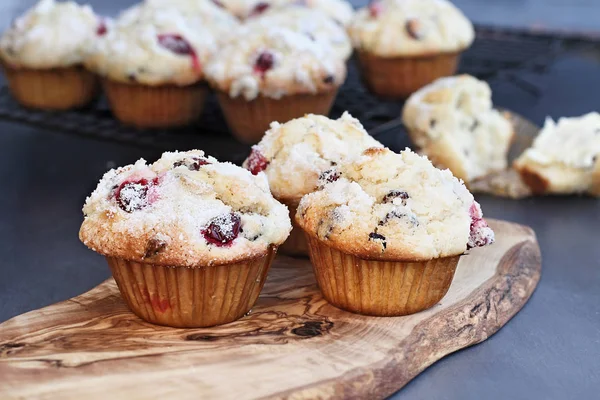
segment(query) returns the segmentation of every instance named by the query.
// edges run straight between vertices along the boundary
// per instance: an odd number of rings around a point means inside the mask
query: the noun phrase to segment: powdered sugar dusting
[[[101,253],[131,259],[144,259],[149,247],[154,261],[192,266],[203,265],[251,256],[265,251],[268,246],[283,243],[291,228],[287,208],[273,199],[264,177],[254,176],[249,172],[230,163],[221,163],[197,150],[187,152],[166,153],[155,163],[148,166],[143,159],[132,165],[107,172],[97,188],[87,200],[83,210],[85,218],[80,235],[85,244]],[[187,168],[197,158],[210,162],[200,166],[198,170]],[[246,226],[252,235],[246,235]]]

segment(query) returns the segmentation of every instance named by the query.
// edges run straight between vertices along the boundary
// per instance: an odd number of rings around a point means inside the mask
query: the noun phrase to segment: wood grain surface
[[[266,398],[299,399],[382,398],[398,390],[427,367],[447,354],[482,341],[494,333],[522,308],[534,290],[541,274],[541,255],[533,230],[520,225],[492,220],[490,224],[496,232],[497,241],[493,246],[473,250],[461,258],[452,286],[440,303],[428,310],[411,316],[391,318],[366,317],[342,311],[326,303],[318,291],[308,260],[277,257],[259,301],[250,314],[235,322],[215,328],[178,329],[155,326],[144,322],[128,311],[112,279],[75,298],[19,316],[0,324],[0,399],[7,399],[195,399],[206,398],[217,399]]]

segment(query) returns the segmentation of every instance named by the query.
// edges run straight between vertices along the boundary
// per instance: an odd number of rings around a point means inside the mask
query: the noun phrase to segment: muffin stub
[[[437,167],[450,169],[454,175],[468,183],[492,173],[506,169],[507,165],[507,156],[514,134],[513,126],[508,119],[492,107],[491,90],[488,84],[468,75],[441,78],[413,94],[407,101],[403,110],[402,118],[412,140],[420,149]]]
[[[326,42],[313,40],[308,35],[283,27],[275,26],[257,27],[251,30],[243,29],[230,39],[227,44],[212,57],[205,70],[207,80],[213,88],[234,98],[242,97],[249,102],[259,96],[279,99],[285,96],[300,94],[315,94],[333,92],[344,82],[346,75],[345,63]]]
[[[286,239],[291,229],[287,208],[272,197],[265,176],[254,176],[248,171],[229,163],[222,163],[198,150],[166,153],[154,164],[148,165],[143,159],[131,165],[107,172],[83,207],[85,218],[80,231],[80,238],[84,244],[93,250],[108,257],[161,266],[195,267],[230,264],[263,256],[269,248],[276,247]]]
[[[90,47],[96,39],[105,33],[106,26],[101,18],[97,17],[90,6],[81,6],[74,2],[57,2],[53,0],[41,0],[31,9],[14,21],[11,26],[0,38],[0,57],[4,63],[12,68],[47,69],[70,67],[80,65],[84,60]]]
[[[580,117],[568,118],[560,118],[557,123],[548,117],[541,132],[534,141],[532,147],[528,149],[515,161],[514,166],[534,194],[561,194],[586,193],[596,196],[600,196],[600,113],[592,112]]]
[[[356,49],[381,57],[412,57],[443,53],[452,53],[459,52],[470,46],[474,39],[474,29],[471,23],[460,10],[447,0],[376,0],[357,12],[348,28],[349,34]]]
[[[346,112],[337,121],[320,115],[310,114],[281,124],[274,122],[261,141],[253,147],[251,153],[243,165],[255,175],[264,171],[268,179],[270,188],[276,198],[297,205],[303,196],[317,189],[319,177],[323,172],[372,147],[383,147],[380,143],[369,135],[358,120]]]
[[[469,248],[491,244],[494,240],[494,234],[483,218],[480,207],[466,187],[447,170],[436,169],[431,162],[407,149],[399,154],[383,148],[372,148],[367,150],[351,161],[323,173],[320,180],[321,189],[302,198],[296,216],[296,221],[309,236],[315,238],[330,247],[363,259],[414,262],[461,255]]]

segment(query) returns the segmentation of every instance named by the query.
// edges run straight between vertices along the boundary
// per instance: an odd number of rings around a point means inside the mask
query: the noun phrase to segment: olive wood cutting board
[[[521,309],[536,287],[541,271],[541,256],[534,232],[528,227],[491,219],[497,238],[495,245],[472,250],[462,257],[448,294],[433,308],[411,316],[388,318],[367,317],[345,312],[328,304],[318,291],[309,260],[277,256],[258,302],[249,315],[235,322],[220,327],[196,329],[177,329],[151,325],[140,320],[126,308],[113,279],[109,279],[90,291],[75,298],[18,316],[0,324],[0,399],[202,399],[284,398],[295,399],[383,398],[398,390],[432,363],[453,352],[487,339],[505,324]]]

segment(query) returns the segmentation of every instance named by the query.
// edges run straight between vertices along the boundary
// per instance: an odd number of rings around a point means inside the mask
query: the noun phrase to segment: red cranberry
[[[254,66],[254,72],[261,74],[264,78],[264,74],[273,67],[274,63],[274,57],[272,53],[266,51],[262,51],[259,55],[256,60]]]
[[[213,3],[217,6],[221,8],[225,8],[224,4],[219,0],[212,0]]]
[[[258,2],[253,9],[250,14],[250,16],[256,16],[261,14],[267,10],[270,6],[271,5],[265,2]]]
[[[201,232],[208,243],[215,245],[220,246],[228,246],[238,237],[240,230],[241,220],[239,215],[234,213],[221,215],[212,219],[207,227]]]
[[[201,67],[199,60],[196,53],[194,49],[188,41],[182,36],[178,34],[158,34],[158,41],[161,46],[169,50],[178,55],[185,55],[191,57],[194,70],[199,71]]]
[[[197,171],[199,170],[201,166],[210,164],[211,163],[207,160],[203,158],[199,157],[192,157],[191,160],[181,160],[174,163],[173,166],[175,168],[183,165],[188,167],[189,170],[193,171]]]
[[[467,248],[479,247],[488,245],[493,242],[493,236],[486,235],[482,235],[481,232],[485,230],[488,226],[487,222],[483,219],[481,209],[476,201],[474,202],[469,209],[469,213],[471,218],[470,231],[470,235],[469,240],[467,244]]]
[[[150,181],[143,177],[142,179],[130,181],[125,181],[118,186],[115,191],[115,198],[120,208],[129,213],[139,210],[150,204],[151,200],[148,192],[151,187],[158,184],[158,177]]]
[[[253,147],[249,156],[247,160],[246,167],[254,176],[261,172],[265,170],[269,163],[268,161],[257,148]]]
[[[107,32],[107,27],[105,22],[104,19],[99,19],[98,25],[96,30],[96,34],[99,36],[104,36]]]
[[[375,18],[379,16],[383,10],[382,4],[380,0],[373,0],[375,1],[371,1],[368,7],[369,11],[371,17]]]

